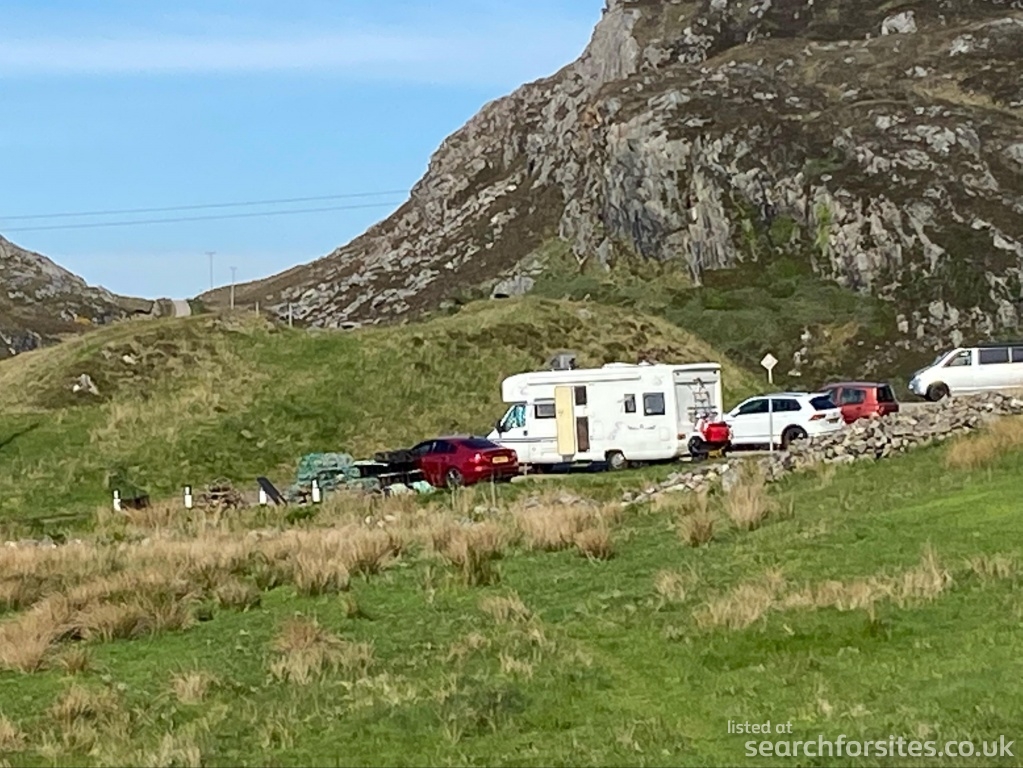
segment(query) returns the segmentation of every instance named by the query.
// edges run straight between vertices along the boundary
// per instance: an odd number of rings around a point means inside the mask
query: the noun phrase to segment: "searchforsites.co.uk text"
[[[739,735],[760,735],[761,740],[745,740],[744,747],[746,757],[837,757],[921,757],[954,758],[985,757],[1014,757],[1014,740],[1001,735],[996,739],[976,740],[919,740],[891,735],[883,739],[849,739],[844,733],[830,739],[821,734],[815,739],[776,739],[766,738],[773,734],[792,735],[792,723],[763,723],[737,722],[728,720],[728,733]]]

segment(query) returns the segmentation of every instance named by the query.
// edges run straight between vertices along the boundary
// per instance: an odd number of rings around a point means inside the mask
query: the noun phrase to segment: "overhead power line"
[[[5,216],[0,216],[0,221],[15,221],[96,216],[165,212],[268,205],[371,197],[401,194],[407,194],[409,190],[391,190],[389,191],[353,193],[343,194],[270,200],[199,204],[165,207],[125,209],[79,212]]]
[[[257,212],[203,216],[154,219],[146,219],[127,221],[85,223],[28,227],[5,228],[5,232],[21,232],[130,226],[230,219],[278,216],[322,212],[388,207],[398,205],[397,201],[385,203],[371,203],[358,205],[334,206],[277,211]]]

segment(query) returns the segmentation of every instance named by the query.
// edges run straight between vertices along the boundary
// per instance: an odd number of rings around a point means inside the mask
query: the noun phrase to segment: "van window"
[[[587,388],[584,386],[576,386],[574,389],[574,403],[578,406],[583,406],[587,404]]]
[[[1023,363],[1023,347],[1014,347],[1011,351],[1011,363]]]
[[[838,405],[853,405],[865,403],[866,398],[865,390],[852,388],[842,390],[837,401]]]
[[[877,402],[882,403],[894,403],[896,400],[894,393],[891,387],[887,385],[878,387],[877,392]]]
[[[1005,347],[997,347],[993,348],[982,348],[978,350],[979,365],[1002,364],[1008,363],[1010,359],[1009,348]]]
[[[537,402],[534,406],[534,416],[538,419],[552,419],[556,417],[556,410],[554,402]]]
[[[628,414],[633,414],[637,412],[635,395],[630,394],[625,396],[623,404],[624,412]]]
[[[945,367],[955,367],[972,366],[972,350],[963,350],[950,359],[948,363],[946,363]]]
[[[663,393],[646,393],[643,395],[644,409],[644,415],[648,416],[661,415],[665,415],[665,397]]]

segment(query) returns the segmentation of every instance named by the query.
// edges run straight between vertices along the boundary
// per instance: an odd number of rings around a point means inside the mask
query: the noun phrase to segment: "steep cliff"
[[[961,337],[1007,332],[1019,325],[1023,294],[1023,2],[1019,0],[610,0],[582,58],[548,79],[529,84],[486,106],[438,149],[408,202],[390,218],[321,260],[242,288],[241,298],[281,309],[290,302],[297,317],[318,326],[384,321],[431,309],[461,290],[521,274],[558,238],[578,261],[611,265],[628,256],[679,263],[697,287],[716,271],[786,257],[803,260],[819,278],[891,302],[893,333],[920,345],[956,342]]]
[[[47,257],[22,249],[0,236],[0,360],[58,340],[62,335],[80,332],[96,325],[123,318],[135,312],[149,312],[153,303],[115,295],[102,288],[90,286],[81,278],[57,265]]]

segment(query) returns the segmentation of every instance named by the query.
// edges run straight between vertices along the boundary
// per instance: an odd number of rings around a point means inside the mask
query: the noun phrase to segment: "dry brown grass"
[[[76,675],[88,672],[93,669],[93,660],[92,655],[88,648],[73,646],[60,654],[56,661],[56,667],[67,675]]]
[[[695,548],[706,545],[715,538],[716,518],[712,512],[705,510],[685,515],[679,519],[676,529],[680,539],[684,544]]]
[[[986,426],[976,434],[964,436],[954,440],[948,448],[945,457],[946,468],[961,470],[975,470],[989,465],[1006,452],[1023,449],[1023,416],[997,418]]]
[[[529,549],[545,551],[556,551],[566,549],[575,545],[576,536],[591,526],[595,516],[593,510],[580,505],[539,505],[531,507],[514,510],[515,522]]]
[[[171,691],[178,701],[183,704],[190,705],[200,703],[205,699],[211,688],[218,683],[218,678],[211,673],[201,670],[186,670],[173,675],[170,682]]]
[[[236,578],[231,578],[216,587],[214,591],[214,596],[219,607],[246,610],[257,607],[261,604],[262,597],[261,592],[255,584],[249,581]]]
[[[771,510],[771,501],[768,496],[766,478],[758,464],[747,462],[742,465],[737,482],[724,497],[724,512],[736,528],[743,531],[750,531],[759,528]]]
[[[73,684],[56,699],[50,710],[50,717],[65,731],[70,731],[77,725],[85,723],[92,725],[100,725],[109,724],[120,712],[120,704],[116,695],[110,689],[85,687],[77,684]]]
[[[323,628],[315,618],[296,617],[285,622],[273,642],[273,650],[276,656],[270,666],[271,676],[275,679],[303,685],[312,682],[330,672],[341,671],[354,678],[364,676],[372,665],[374,656],[372,645],[345,640]]]
[[[983,580],[1003,580],[1013,578],[1018,571],[1018,556],[1014,554],[994,554],[992,555],[979,555],[968,559],[970,570],[977,576]]]
[[[460,662],[478,651],[484,650],[490,647],[491,643],[490,639],[478,632],[471,632],[463,638],[455,641],[451,644],[447,657],[448,661],[456,661]]]
[[[512,537],[511,532],[504,526],[494,521],[465,526],[449,523],[433,526],[430,533],[434,549],[444,560],[457,569],[464,584],[468,586],[484,586],[495,582],[498,577],[493,567],[493,562],[502,556]]]
[[[689,581],[681,572],[664,569],[657,572],[654,578],[654,586],[662,604],[682,603],[687,599]]]
[[[0,754],[10,753],[20,751],[25,747],[25,739],[24,734],[18,726],[4,715],[0,712]]]
[[[872,612],[878,602],[889,601],[901,607],[935,599],[952,585],[953,579],[949,571],[942,566],[935,551],[929,545],[924,547],[919,563],[893,576],[883,574],[847,581],[830,580],[788,591],[780,572],[770,570],[760,581],[741,584],[726,594],[713,598],[702,608],[693,614],[697,624],[703,628],[720,627],[743,629],[755,623],[772,610],[805,610],[836,609],[841,611],[862,610]],[[1010,573],[1003,569],[999,573]]]
[[[528,622],[532,618],[533,614],[523,602],[516,592],[501,596],[491,596],[482,599],[479,604],[481,610],[489,615],[499,624]]]
[[[615,555],[615,549],[611,534],[606,524],[602,522],[595,527],[586,529],[576,534],[575,539],[575,544],[580,554],[592,560],[610,560]]]

